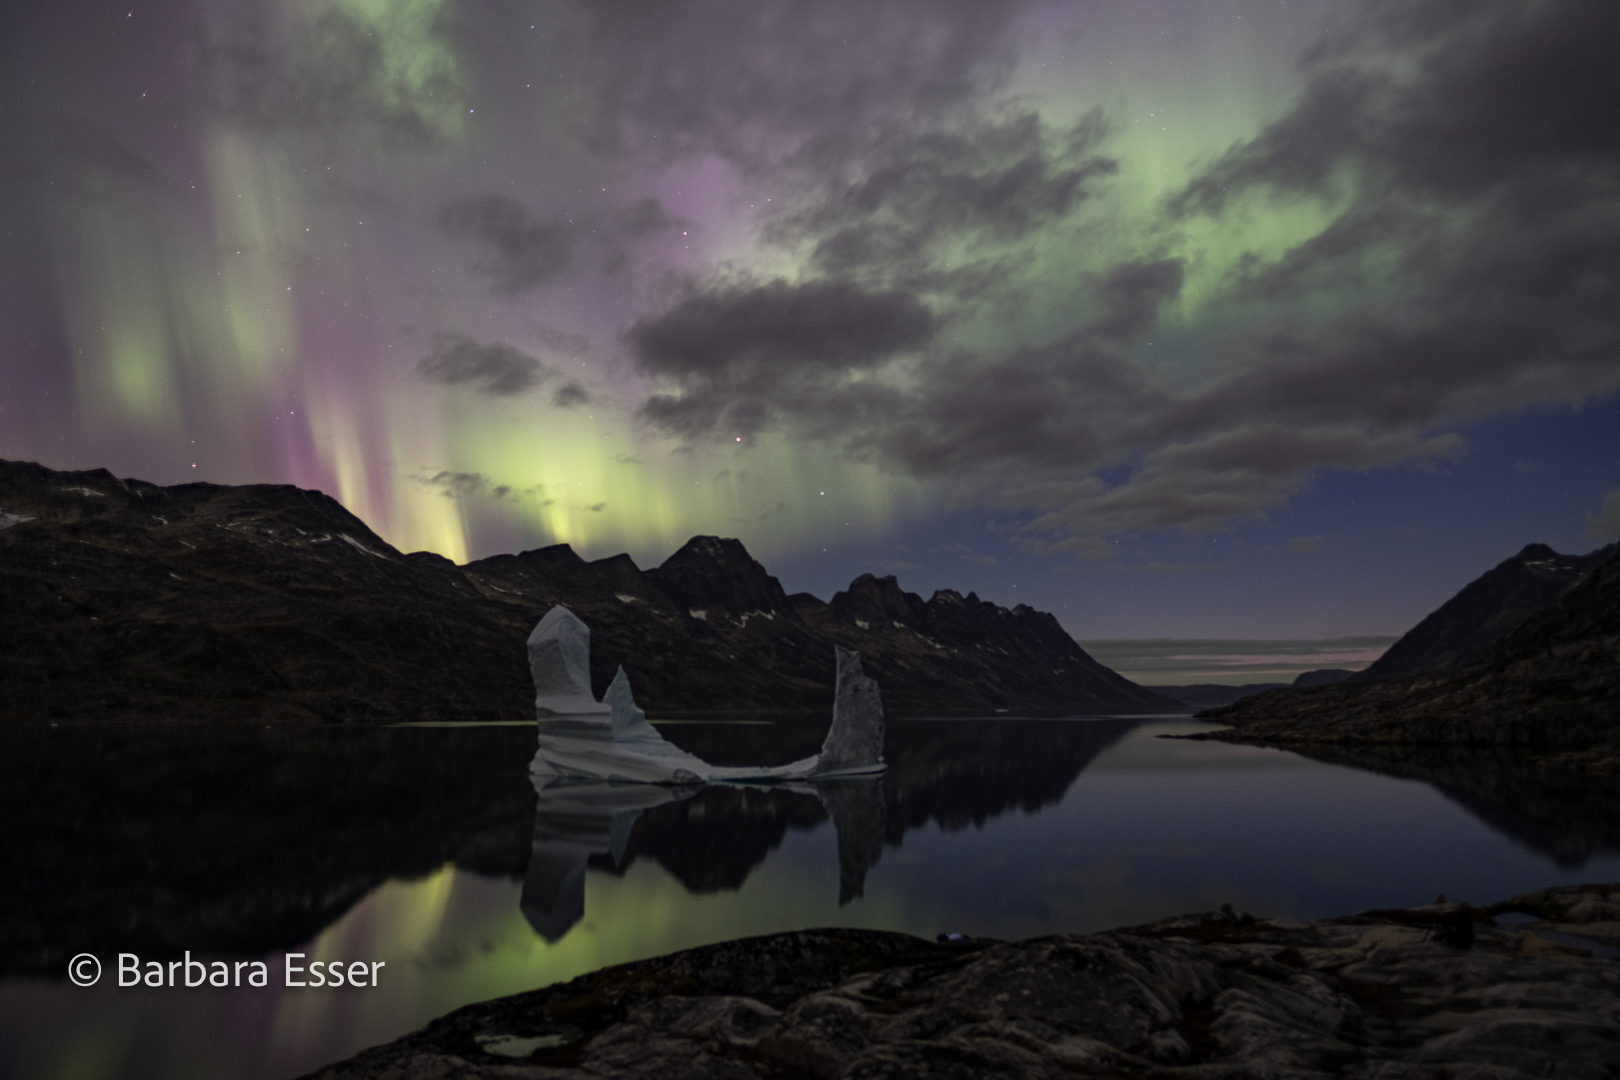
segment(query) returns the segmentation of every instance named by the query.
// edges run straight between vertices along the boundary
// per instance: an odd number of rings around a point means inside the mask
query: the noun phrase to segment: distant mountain
[[[1235,730],[1218,734],[1234,740],[1293,744],[1395,745],[1399,744],[1502,745],[1564,765],[1604,772],[1620,771],[1620,561],[1611,550],[1608,559],[1550,605],[1529,617],[1465,668],[1364,682],[1352,681],[1314,688],[1276,690],[1198,715],[1234,725]]]
[[[1391,646],[1377,661],[1352,678],[1361,681],[1459,669],[1472,663],[1489,648],[1536,613],[1548,607],[1620,550],[1620,545],[1611,545],[1583,556],[1562,555],[1545,544],[1533,543],[1476,579]]]
[[[1207,709],[1231,704],[1243,698],[1290,685],[1286,683],[1260,683],[1239,685],[1217,684],[1153,685],[1149,689],[1175,699],[1188,709]]]
[[[1188,707],[1196,709],[1206,709],[1232,704],[1244,698],[1270,690],[1292,686],[1297,687],[1327,685],[1343,681],[1355,673],[1346,669],[1319,669],[1302,673],[1291,683],[1266,683],[1233,685],[1219,684],[1153,685],[1146,688],[1178,700]]]
[[[1051,615],[1021,605],[1008,609],[945,590],[925,602],[890,579],[862,575],[828,604],[804,593],[790,597],[738,541],[697,536],[657,568],[643,571],[625,554],[587,563],[564,544],[457,566],[433,553],[400,554],[332,498],[290,486],[153,485],[102,471],[57,472],[33,463],[0,462],[0,719],[69,721],[358,722],[521,719],[533,715],[524,640],[538,618],[557,602],[569,605],[593,630],[592,682],[599,695],[622,663],[640,702],[653,714],[823,710],[831,705],[834,643],[859,650],[895,714],[1139,713],[1172,710],[1176,704],[1119,676],[1087,656]]]

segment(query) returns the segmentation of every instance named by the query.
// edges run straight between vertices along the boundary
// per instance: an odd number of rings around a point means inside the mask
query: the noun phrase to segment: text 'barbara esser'
[[[118,987],[144,985],[149,987],[202,986],[226,987],[237,986],[264,987],[268,985],[269,969],[264,961],[206,962],[193,960],[188,949],[181,960],[141,962],[137,954],[119,953]],[[284,956],[283,974],[285,987],[374,987],[378,985],[380,970],[386,966],[386,961],[314,961],[304,966],[305,953],[289,953]]]

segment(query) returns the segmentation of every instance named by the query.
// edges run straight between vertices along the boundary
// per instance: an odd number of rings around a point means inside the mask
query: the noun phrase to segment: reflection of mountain
[[[68,957],[80,951],[169,959],[180,951],[254,957],[307,941],[385,880],[428,875],[448,862],[479,873],[523,878],[535,839],[535,794],[527,775],[536,733],[524,727],[438,729],[78,728],[0,730],[0,876],[0,974],[61,978]],[[889,724],[882,833],[889,845],[929,823],[954,830],[1018,809],[1032,811],[1056,802],[1099,753],[1122,737],[1135,721],[899,721]],[[1605,778],[1539,772],[1491,752],[1408,748],[1400,754],[1315,746],[1305,752],[1325,760],[1430,781],[1492,827],[1570,866],[1620,845],[1620,797]],[[814,829],[829,820],[821,798],[809,791],[709,788],[691,797],[644,810],[633,822],[615,864],[613,830],[588,866],[615,873],[638,858],[653,859],[694,892],[734,889],[779,846],[789,828]],[[773,764],[812,754],[826,731],[823,724],[668,724],[665,736],[713,762]],[[881,853],[865,828],[839,831],[845,883]]]
[[[1315,745],[1291,749],[1315,759],[1429,783],[1494,830],[1550,857],[1562,867],[1580,867],[1595,855],[1620,851],[1620,788],[1602,779],[1528,765],[1523,756],[1492,747],[1385,746],[1376,748]]]
[[[528,858],[535,797],[526,775],[535,740],[533,726],[455,729],[65,728],[0,729],[0,881],[0,974],[61,977],[68,957],[80,951],[167,958],[189,949],[198,954],[254,956],[306,942],[385,880],[427,875],[449,862],[485,874],[521,877]]]
[[[535,836],[535,795],[526,770],[536,743],[532,725],[487,728],[29,728],[0,730],[0,818],[7,826],[0,850],[0,974],[60,976],[68,957],[80,951],[167,957],[188,949],[198,954],[255,956],[307,941],[385,880],[428,874],[449,862],[480,873],[523,877]],[[815,828],[828,819],[827,802],[867,824],[839,829],[842,893],[853,896],[882,847],[931,820],[951,829],[1019,807],[1031,810],[1055,801],[1093,757],[1134,721],[891,722],[881,808],[862,790],[716,788],[641,812],[614,863],[611,834],[588,864],[611,872],[641,857],[654,859],[694,892],[734,889],[780,844],[788,828]],[[813,753],[825,734],[825,723],[669,725],[662,728],[670,740],[719,764],[777,764]]]
[[[887,835],[889,843],[899,844],[905,832],[935,820],[947,832],[978,824],[1015,808],[1031,813],[1059,801],[1076,778],[1102,752],[1140,724],[1134,720],[1098,720],[1070,722],[1002,720],[993,722],[917,721],[892,723],[886,791],[890,800]]]

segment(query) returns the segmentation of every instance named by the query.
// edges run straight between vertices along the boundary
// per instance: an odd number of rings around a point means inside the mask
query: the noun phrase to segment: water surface
[[[891,721],[887,776],[867,790],[712,788],[668,798],[639,791],[538,799],[527,775],[533,728],[339,729],[31,729],[0,734],[0,803],[10,832],[0,846],[8,886],[0,906],[0,1075],[82,1080],[213,1075],[282,1080],[409,1031],[460,1005],[567,979],[599,967],[735,937],[828,925],[1011,938],[1109,928],[1228,903],[1255,914],[1310,917],[1432,901],[1437,894],[1484,903],[1553,884],[1620,879],[1620,807],[1602,782],[1536,776],[1499,754],[1428,751],[1397,759],[1315,760],[1285,751],[1157,738],[1209,729],[1188,719]],[[660,725],[666,737],[720,764],[774,764],[815,752],[824,724],[683,722]],[[117,988],[117,953],[167,961],[189,950],[198,961],[263,959],[272,971],[268,988]],[[283,988],[285,953],[386,963],[377,988]],[[65,979],[68,958],[88,950],[107,971],[95,987],[80,990]]]

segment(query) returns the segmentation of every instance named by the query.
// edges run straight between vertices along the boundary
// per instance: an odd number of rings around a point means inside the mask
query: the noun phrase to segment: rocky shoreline
[[[1524,894],[1482,909],[1446,903],[1311,921],[1257,918],[1226,909],[1097,934],[933,943],[901,934],[858,930],[801,931],[724,943],[601,970],[568,983],[462,1008],[412,1034],[310,1074],[313,1080],[427,1080],[433,1078],[1069,1077],[1087,1075],[1213,1078],[1351,1076],[1394,1080],[1547,1077],[1606,1080],[1620,1070],[1620,885],[1582,885]]]

